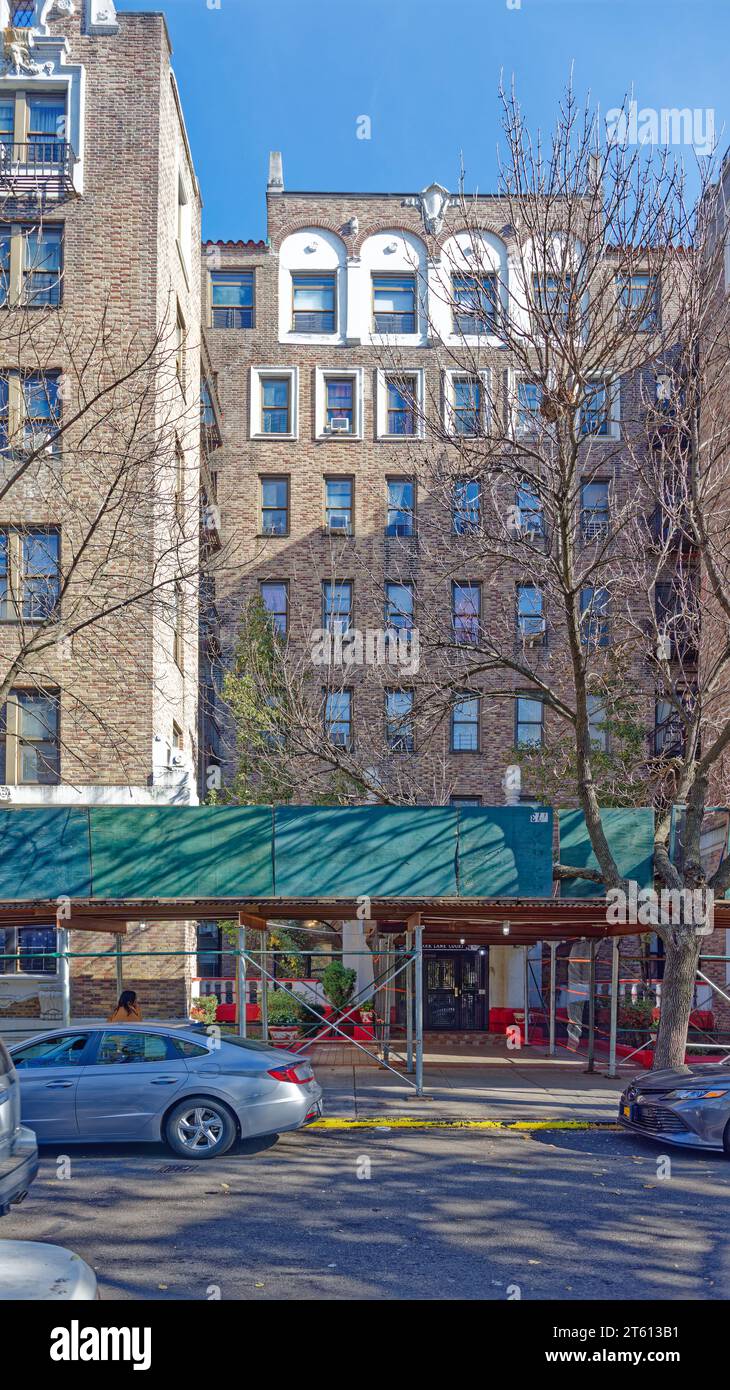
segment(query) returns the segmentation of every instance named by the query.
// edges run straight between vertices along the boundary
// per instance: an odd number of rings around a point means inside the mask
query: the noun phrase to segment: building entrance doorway
[[[424,977],[425,1027],[430,1030],[459,1031],[486,1031],[488,1026],[488,953],[486,949],[443,950],[426,948],[424,952]]]

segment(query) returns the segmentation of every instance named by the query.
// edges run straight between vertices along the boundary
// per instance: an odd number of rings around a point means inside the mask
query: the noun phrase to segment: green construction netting
[[[457,871],[457,810],[441,807],[393,807],[371,806],[338,808],[298,807],[277,807],[275,818],[275,883],[277,896],[292,897],[454,897],[458,896]]]
[[[552,896],[552,842],[553,814],[551,809],[518,806],[490,808],[463,808],[459,810],[459,892],[464,897],[512,896],[533,897]]]
[[[524,806],[488,808],[392,807],[181,807],[0,808],[0,898],[8,900],[53,899],[63,894],[76,898],[353,898],[358,896],[408,898],[519,896],[550,896],[552,891],[552,811]],[[622,873],[650,885],[653,821],[651,810],[606,810],[602,816]],[[581,812],[560,812],[561,858],[577,865],[594,864]],[[577,881],[562,888],[569,896],[597,894],[597,885]]]
[[[653,886],[653,858],[654,814],[651,808],[604,808],[601,813],[601,819],[608,843],[622,876],[637,882],[640,888]],[[567,865],[597,869],[598,864],[591,847],[583,813],[575,810],[566,811],[560,810],[559,817],[560,863]],[[603,886],[587,880],[574,879],[561,882],[561,896],[574,898],[600,895],[605,891]]]
[[[201,807],[111,808],[90,809],[92,882],[94,898],[224,898],[272,896],[274,891],[272,852],[272,808],[267,806]]]
[[[90,897],[91,891],[88,809],[59,807],[23,809],[3,808],[0,812],[0,898],[13,900],[54,899],[62,895],[79,898]]]

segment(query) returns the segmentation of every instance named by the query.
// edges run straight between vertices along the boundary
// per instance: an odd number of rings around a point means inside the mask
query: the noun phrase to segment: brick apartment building
[[[272,155],[269,169],[266,242],[206,242],[202,314],[227,425],[219,477],[223,535],[236,536],[238,565],[227,569],[218,588],[224,658],[231,656],[243,606],[257,592],[303,660],[313,631],[341,613],[358,629],[381,628],[395,612],[415,623],[459,621],[460,573],[455,526],[422,490],[416,453],[434,450],[429,425],[434,420],[442,436],[459,408],[473,403],[460,394],[459,349],[470,329],[454,315],[455,288],[475,233],[465,227],[458,203],[436,185],[420,195],[287,192],[280,156]],[[408,753],[408,768],[423,790],[418,798],[464,805],[501,803],[506,771],[521,744],[550,737],[550,714],[516,686],[512,701],[467,700],[449,717],[419,759],[418,741],[393,746],[394,760]],[[353,671],[348,690],[339,689],[325,715],[345,739],[387,741],[390,715],[388,684],[366,669]],[[609,411],[610,461],[603,482],[586,487],[582,507],[599,534],[614,489],[620,492],[623,463],[615,441],[639,411],[639,383],[625,376],[616,384]],[[494,304],[512,273],[514,230],[505,226],[504,204],[497,196],[475,199],[483,243],[480,261],[494,276]],[[632,657],[631,674],[639,716],[654,733],[654,753],[668,749],[677,732],[644,661]],[[479,376],[496,392],[510,392],[521,406],[520,387],[496,332],[479,340]],[[492,1003],[522,1003],[521,953],[501,948],[492,952],[488,984]],[[506,570],[501,589],[479,583],[478,616],[519,622],[519,573]],[[442,956],[429,966],[435,991],[458,970]],[[473,953],[465,973],[487,986],[487,965]],[[402,418],[415,398],[421,419],[403,430]],[[457,265],[450,296],[439,288]],[[439,552],[438,576],[424,572]],[[442,215],[435,226],[431,213],[441,199]],[[426,759],[439,773],[422,773]],[[422,552],[418,540],[431,529]],[[521,799],[533,796],[527,781]]]
[[[32,643],[3,705],[0,745],[2,795],[10,806],[196,804],[206,768],[215,758],[211,681],[198,697],[198,672],[215,646],[214,617],[206,596],[206,622],[199,631],[197,555],[218,545],[210,455],[220,439],[220,415],[200,344],[200,195],[171,64],[169,37],[162,14],[116,13],[112,0],[0,0],[4,49],[0,69],[0,236],[4,273],[0,331],[0,407],[5,407],[7,456],[0,504],[1,650],[4,671],[51,605],[58,619],[60,640],[33,657]],[[56,964],[29,954],[53,948],[56,933],[40,928],[0,932],[3,949],[30,953],[19,962],[0,963],[0,1015],[53,1016],[57,1006]],[[187,1007],[189,963],[167,958],[161,964],[139,958],[125,984],[139,988],[143,1008],[179,1013]],[[8,469],[19,456],[12,429],[20,415],[27,446],[33,409],[43,427],[81,411],[76,432],[71,424],[34,480],[19,470],[7,489]],[[78,959],[72,962],[72,1005],[75,1016],[110,1008],[116,991],[115,967]],[[103,511],[93,545],[88,519],[105,477],[103,451],[113,435],[111,450],[130,451],[122,507]],[[107,382],[150,353],[151,363],[126,393],[120,389],[95,407],[89,369]],[[195,929],[189,924],[166,924],[154,933],[156,948],[191,947]],[[71,951],[109,949],[109,937],[72,934]],[[112,546],[122,577],[119,612],[110,599]],[[88,625],[76,621],[82,605],[104,609],[102,621]],[[126,945],[142,951],[151,934],[131,928]],[[162,586],[147,600],[142,596],[159,580]],[[33,606],[40,573],[44,591]],[[109,342],[98,348],[105,323]]]

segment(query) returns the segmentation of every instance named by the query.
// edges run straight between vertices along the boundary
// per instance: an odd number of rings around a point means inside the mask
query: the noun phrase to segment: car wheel
[[[236,1122],[227,1107],[219,1101],[200,1096],[195,1096],[182,1101],[173,1108],[167,1117],[164,1126],[164,1136],[169,1146],[179,1155],[195,1159],[209,1159],[226,1153],[235,1141],[237,1132]]]
[[[723,1148],[726,1157],[730,1158],[730,1121],[728,1121],[723,1134]]]

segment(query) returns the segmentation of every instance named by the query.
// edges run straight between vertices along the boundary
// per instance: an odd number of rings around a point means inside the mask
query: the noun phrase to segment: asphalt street
[[[72,1247],[96,1269],[105,1299],[533,1299],[727,1299],[730,1295],[730,1257],[724,1237],[730,1193],[730,1164],[722,1155],[665,1151],[633,1136],[614,1132],[556,1132],[530,1136],[494,1132],[362,1130],[331,1133],[310,1131],[242,1145],[218,1161],[185,1164],[160,1145],[67,1149],[71,1167],[44,1148],[40,1173],[26,1202],[1,1221],[0,1236],[52,1241]],[[659,1177],[670,1156],[670,1176]]]

